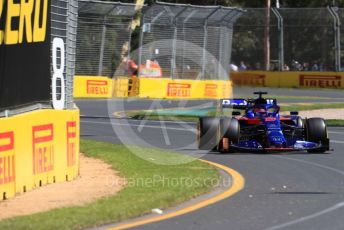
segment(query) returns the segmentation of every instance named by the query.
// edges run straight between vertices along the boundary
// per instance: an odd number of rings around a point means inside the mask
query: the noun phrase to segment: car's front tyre
[[[307,150],[309,153],[323,153],[329,150],[329,141],[328,136],[326,123],[325,123],[324,119],[320,118],[308,118],[310,119],[306,119],[305,126],[305,137],[307,141],[319,143],[322,145],[320,148]]]

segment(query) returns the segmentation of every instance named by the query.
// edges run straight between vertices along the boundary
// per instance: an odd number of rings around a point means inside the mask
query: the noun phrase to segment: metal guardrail
[[[126,50],[130,50],[130,41],[132,32],[131,27],[132,20],[136,13],[135,4],[115,2],[80,0],[79,3],[79,9],[76,57],[76,75],[85,75],[112,76],[115,74],[116,70],[119,65],[123,55],[128,56],[130,52],[123,53],[123,47],[127,42],[129,45]]]
[[[271,8],[269,21],[266,23],[266,8],[247,8],[243,11],[235,8],[214,6],[198,6],[157,2],[150,6],[145,7],[143,12],[140,42],[141,48],[133,57],[138,64],[145,65],[146,60],[153,58],[157,59],[163,71],[163,75],[178,79],[184,78],[213,79],[222,78],[229,67],[229,61],[241,69],[240,62],[243,62],[245,68],[249,70],[264,70],[264,32],[269,26],[270,62],[269,70],[336,71],[342,71],[342,49],[344,40],[341,39],[344,29],[341,24],[344,20],[344,9],[335,7],[321,8]],[[135,4],[112,2],[80,0],[79,5],[79,24],[77,44],[77,74],[86,75],[113,76],[121,61],[123,44],[131,40],[131,33],[130,24],[135,14]],[[128,57],[133,50],[128,46],[129,53],[124,54]],[[118,75],[124,75],[119,70]]]
[[[163,76],[179,79],[185,78],[186,74],[190,69],[198,71],[197,79],[228,79],[228,70],[230,62],[231,46],[234,23],[244,11],[236,8],[217,6],[200,6],[157,2],[152,5],[144,9],[142,20],[143,25],[141,29],[140,42],[139,65],[145,65],[147,60],[154,59],[158,61],[163,71]]]

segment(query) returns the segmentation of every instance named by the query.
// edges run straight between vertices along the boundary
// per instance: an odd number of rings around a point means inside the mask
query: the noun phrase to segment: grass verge
[[[159,120],[180,121],[184,121],[197,122],[199,115],[193,115],[192,111],[195,110],[195,114],[197,109],[190,109],[189,115],[184,112],[189,110],[183,109],[180,114],[175,113],[171,114],[171,115],[165,112],[167,110],[158,111],[160,110],[154,111],[127,111],[125,116],[135,119]],[[299,111],[323,109],[340,108],[344,108],[344,103],[322,103],[318,104],[281,104],[281,111]],[[211,116],[217,116],[216,108],[209,108],[209,109],[206,115]]]
[[[186,115],[162,115],[152,112],[153,113],[137,112],[129,112],[125,115],[133,119],[144,120],[142,119],[149,120],[158,120],[175,121],[179,121],[194,122],[198,121],[198,117],[200,116],[188,115],[190,116]]]
[[[316,101],[323,101],[332,100],[333,102],[333,98],[326,97],[310,96],[292,96],[280,95],[276,95],[268,94],[267,97],[270,98],[274,98],[278,100],[278,101],[283,100],[288,100],[305,101],[311,101],[309,102]],[[239,94],[235,95],[235,98],[247,98],[247,95],[242,95]]]
[[[326,119],[326,124],[329,126],[344,126],[344,120],[332,119],[328,119],[327,121]]]
[[[294,104],[282,105],[281,107],[281,111],[295,111],[308,110],[327,109],[340,108],[344,108],[344,103],[319,103],[317,104]]]
[[[199,115],[193,115],[190,112],[190,115],[180,114],[182,115],[175,114],[171,115],[165,114],[161,114],[157,111],[130,111],[126,112],[126,116],[130,117],[134,119],[158,120],[176,121],[197,122],[199,118]],[[331,103],[327,104],[290,104],[281,106],[281,111],[293,111],[312,110],[321,109],[340,108],[344,108],[344,103]],[[344,126],[344,120],[331,119],[326,120],[328,126]],[[217,116],[216,108],[209,108],[207,115],[210,116]],[[229,115],[231,114],[226,114]]]
[[[112,144],[86,140],[81,140],[81,150],[86,156],[98,158],[111,165],[113,169],[119,170],[121,176],[126,178],[128,182],[127,186],[116,195],[101,199],[95,202],[81,206],[56,209],[50,211],[27,216],[18,217],[4,220],[0,222],[0,229],[33,229],[37,230],[44,229],[78,229],[116,222],[141,215],[150,212],[152,208],[165,208],[182,202],[213,189],[213,182],[218,180],[220,176],[217,170],[213,167],[207,164],[197,160],[192,161],[188,163],[176,165],[158,165],[138,157],[122,145],[116,145]],[[172,161],[172,162],[190,160],[187,156],[172,152],[168,152],[155,149],[137,148],[152,159],[163,159],[167,162]]]

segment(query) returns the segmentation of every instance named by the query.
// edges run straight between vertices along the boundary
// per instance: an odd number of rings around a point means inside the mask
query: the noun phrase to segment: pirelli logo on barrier
[[[77,154],[76,150],[77,142],[77,138],[76,134],[77,134],[76,128],[77,130],[77,125],[75,121],[70,121],[72,122],[67,122],[67,126],[66,124],[67,130],[67,166],[70,167],[75,166],[76,164],[76,158]]]
[[[257,74],[244,73],[242,74],[238,73],[231,75],[231,79],[235,85],[243,85],[262,86],[266,86],[265,83],[265,75]]]
[[[87,94],[103,95],[107,95],[108,93],[108,81],[104,80],[88,80],[86,81],[87,89]]]
[[[53,143],[54,139],[54,135],[53,124],[44,124],[46,125],[32,126],[32,133],[33,155],[33,174],[35,175],[48,172],[54,170],[54,145]]]
[[[325,75],[300,75],[299,78],[299,83],[300,87],[320,88],[341,88],[342,84],[342,77],[337,75],[329,76],[330,75],[323,76]]]
[[[48,16],[48,0],[23,0],[19,1],[11,0],[0,0],[0,45],[10,45],[19,44],[23,43],[25,37],[27,43],[32,43],[41,42],[45,41]],[[1,28],[1,23],[3,25]]]
[[[9,132],[0,133],[0,185],[4,185],[9,183],[13,183],[15,180],[15,165],[14,144],[14,132],[13,131]]]
[[[167,88],[167,96],[174,97],[190,97],[191,95],[191,84],[187,83],[168,83]]]
[[[216,84],[205,84],[205,88],[204,95],[205,97],[216,98],[217,98],[218,90],[218,85]]]

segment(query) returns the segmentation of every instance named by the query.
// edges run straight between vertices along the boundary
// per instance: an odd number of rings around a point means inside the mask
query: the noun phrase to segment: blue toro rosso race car
[[[327,131],[327,126],[322,118],[307,118],[303,120],[298,114],[298,112],[290,112],[290,115],[279,115],[280,108],[277,103],[277,99],[262,98],[267,92],[254,92],[259,96],[254,99],[224,99],[220,100],[219,107],[220,117],[202,117],[199,119],[197,136],[199,149],[208,150],[215,150],[221,152],[233,152],[237,151],[260,152],[304,151],[305,150],[311,153],[323,153],[329,150],[329,141]],[[225,108],[233,109],[232,116],[224,116],[223,112]],[[242,116],[238,110],[244,111]]]

